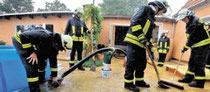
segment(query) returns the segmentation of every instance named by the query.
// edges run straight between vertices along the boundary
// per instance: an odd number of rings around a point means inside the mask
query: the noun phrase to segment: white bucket
[[[103,69],[106,70],[110,70],[110,64],[103,63]]]
[[[109,78],[111,74],[111,69],[107,70],[104,70],[102,67],[102,77],[105,78]]]

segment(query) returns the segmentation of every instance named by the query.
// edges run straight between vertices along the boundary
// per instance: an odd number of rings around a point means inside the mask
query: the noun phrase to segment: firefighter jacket
[[[88,30],[87,26],[86,26],[85,22],[75,17],[74,17],[70,19],[69,18],[67,25],[66,26],[65,33],[63,34],[67,34],[71,36],[73,41],[78,41],[83,42],[83,38],[84,32],[85,34]]]
[[[144,48],[145,42],[146,41],[147,43],[152,37],[152,31],[155,26],[154,22],[155,20],[155,11],[149,6],[144,6],[140,7],[138,11],[133,15],[130,21],[131,21],[130,27],[128,31],[124,40],[126,43],[130,43],[138,46],[142,48]],[[143,39],[144,41],[142,41]]]
[[[194,48],[203,46],[208,45],[210,44],[210,40],[208,31],[207,30],[205,25],[204,24],[203,20],[194,16],[192,16],[186,26],[186,31],[187,41],[185,45],[185,48]]]
[[[21,44],[22,44],[22,48],[25,50],[21,51],[21,53],[22,55],[27,56],[34,52],[35,52],[39,55],[43,55],[47,57],[48,56],[56,54],[57,56],[59,48],[61,45],[62,47],[61,42],[61,38],[56,41],[53,39],[58,36],[53,35],[55,34],[53,33],[48,31],[43,29],[44,28],[35,28],[34,30],[30,31],[29,31],[30,29],[23,31],[25,32],[20,31],[14,36],[17,41]]]
[[[167,37],[163,38],[160,38],[158,44],[157,48],[159,53],[164,53],[164,54],[168,53],[170,46],[170,39]]]

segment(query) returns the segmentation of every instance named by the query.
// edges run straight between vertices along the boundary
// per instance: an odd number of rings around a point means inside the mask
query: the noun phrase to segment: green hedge
[[[2,40],[0,40],[0,45],[5,45],[7,43]]]

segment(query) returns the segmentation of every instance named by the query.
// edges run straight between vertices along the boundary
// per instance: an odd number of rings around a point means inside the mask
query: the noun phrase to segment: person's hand
[[[35,52],[34,52],[28,57],[26,58],[30,60],[29,61],[28,63],[32,63],[32,65],[37,64],[38,64],[38,60],[37,56]]]
[[[57,77],[53,77],[52,79],[53,81],[57,81],[58,80]]]
[[[144,46],[147,45],[147,39],[145,38],[143,38],[139,40],[141,44],[142,43]]]
[[[184,47],[181,52],[183,53],[189,49],[185,47]]]
[[[57,77],[53,77],[52,79],[52,83],[51,84],[53,88],[56,88],[60,86],[58,81]]]
[[[92,26],[89,31],[92,33],[94,32],[94,28]]]

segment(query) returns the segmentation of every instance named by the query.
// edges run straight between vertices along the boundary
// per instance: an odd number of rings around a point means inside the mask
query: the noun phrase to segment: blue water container
[[[0,92],[11,92],[19,90],[19,92],[23,92],[21,90],[23,89],[27,89],[27,90],[23,91],[26,92],[28,91],[27,87],[28,87],[27,76],[26,77],[26,72],[21,60],[20,59],[17,53],[15,48],[12,46],[0,46]],[[49,63],[48,63],[46,71],[46,78],[49,77],[50,73],[50,70]]]

